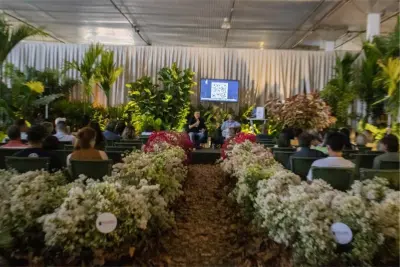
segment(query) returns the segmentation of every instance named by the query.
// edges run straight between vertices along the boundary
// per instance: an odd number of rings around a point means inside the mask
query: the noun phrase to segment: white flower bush
[[[147,180],[150,185],[160,184],[160,193],[165,199],[167,203],[173,202],[176,198],[182,194],[182,183],[187,175],[187,167],[182,163],[186,159],[186,155],[183,149],[171,146],[167,144],[160,151],[147,153],[139,152],[133,152],[123,159],[125,162],[113,165],[113,173],[111,177],[106,178],[107,181],[117,181],[122,184],[131,185],[136,185],[143,179]]]
[[[25,231],[37,224],[36,220],[42,215],[52,211],[61,204],[63,199],[66,195],[67,191],[63,190],[62,186],[66,184],[66,180],[64,176],[60,171],[52,174],[44,171],[31,171],[26,173],[20,174],[12,172],[0,171],[0,193],[1,200],[0,207],[0,227],[11,229],[12,231],[23,235]]]
[[[277,164],[268,156],[264,160],[259,157],[264,152],[254,155],[250,152],[255,145],[248,142],[235,146],[221,165],[225,173],[237,179],[236,185],[231,194],[235,196],[237,203],[243,206],[243,202],[252,202],[255,221],[263,232],[276,242],[291,248],[295,266],[325,266],[337,263],[344,265],[372,266],[376,256],[389,258],[382,261],[390,262],[399,258],[399,239],[400,193],[388,188],[388,183],[385,179],[376,177],[374,180],[356,181],[348,192],[343,192],[335,190],[328,184],[322,180],[315,180],[310,184],[301,181],[299,177]],[[331,225],[337,222],[341,222],[349,226],[353,234],[353,239],[349,245],[339,245],[331,231]]]
[[[131,245],[135,245],[139,242],[148,226],[149,221],[151,220],[154,212],[159,216],[164,215],[169,216],[165,211],[167,205],[163,198],[159,195],[159,185],[148,185],[146,180],[142,180],[138,186],[123,186],[118,183],[100,182],[89,181],[86,187],[73,187],[59,208],[52,213],[43,216],[38,220],[43,223],[43,229],[45,233],[45,240],[47,245],[53,247],[61,247],[66,251],[72,253],[79,253],[83,248],[100,249],[108,249],[116,248],[120,245],[127,242]],[[115,230],[108,234],[103,234],[96,229],[96,221],[98,214],[109,212],[115,215],[117,219],[117,226]]]

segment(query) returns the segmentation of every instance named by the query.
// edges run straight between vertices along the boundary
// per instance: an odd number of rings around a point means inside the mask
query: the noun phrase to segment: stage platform
[[[205,148],[201,149],[197,149],[191,153],[191,164],[213,164],[221,157],[221,153],[220,149]]]

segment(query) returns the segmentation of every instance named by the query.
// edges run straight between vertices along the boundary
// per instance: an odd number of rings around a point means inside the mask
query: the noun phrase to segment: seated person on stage
[[[375,169],[379,169],[382,161],[400,161],[399,146],[399,141],[397,137],[395,135],[389,134],[384,137],[380,142],[382,149],[385,153],[374,158],[373,167]]]
[[[234,136],[236,132],[240,127],[241,126],[239,122],[235,121],[233,115],[229,114],[228,116],[228,120],[224,121],[221,127],[222,132],[222,136],[226,139],[230,138]]]
[[[200,113],[201,112],[197,111],[194,113],[194,117],[192,117],[189,121],[189,128],[188,132],[190,139],[193,144],[199,144],[205,142],[205,136],[206,128],[204,119],[200,117]],[[198,137],[197,141],[196,137]]]
[[[298,137],[299,144],[299,148],[298,151],[293,154],[293,155],[289,158],[296,157],[327,157],[325,156],[327,155],[320,151],[313,149],[310,148],[312,142],[314,138],[311,134],[304,132]],[[289,164],[289,165],[291,169],[291,160],[290,158]]]
[[[13,125],[7,129],[7,134],[9,139],[8,143],[0,147],[3,148],[10,148],[8,149],[17,148],[25,148],[29,146],[21,142],[21,134],[19,126]]]
[[[111,121],[107,124],[106,129],[103,133],[103,137],[104,136],[106,140],[114,141],[118,141],[122,138],[119,135],[114,132],[114,131],[116,127],[116,123],[115,121]]]
[[[85,127],[78,131],[77,137],[77,141],[75,144],[75,148],[73,152],[67,157],[67,166],[70,166],[70,160],[89,161],[96,161],[107,160],[108,158],[107,154],[104,151],[95,149],[96,139],[96,131],[89,127]]]
[[[14,156],[19,157],[46,157],[50,158],[50,170],[58,170],[62,168],[62,164],[55,155],[50,152],[43,149],[43,142],[45,138],[46,134],[46,129],[41,125],[34,125],[28,130],[27,135],[29,147],[25,149],[14,154]]]
[[[57,137],[53,136],[52,134],[54,130],[53,124],[50,122],[42,122],[41,125],[45,127],[46,131],[46,135],[45,139],[43,143],[43,149],[48,150],[56,150],[60,148],[60,142]]]
[[[338,132],[335,132],[330,134],[327,138],[326,144],[328,149],[328,157],[323,159],[317,160],[313,162],[312,167],[337,167],[350,168],[354,168],[354,163],[350,161],[343,158],[342,155],[342,150],[343,150],[348,139],[343,134]],[[313,178],[312,175],[312,171],[310,168],[307,178],[310,182]],[[340,179],[340,177],[337,178]]]
[[[61,142],[69,142],[72,144],[76,143],[75,142],[75,138],[74,136],[69,134],[68,131],[67,125],[65,121],[59,121],[56,125],[56,133],[54,136]]]

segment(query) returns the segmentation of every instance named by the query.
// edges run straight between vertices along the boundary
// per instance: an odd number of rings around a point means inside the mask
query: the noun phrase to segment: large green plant
[[[122,66],[118,68],[114,62],[114,52],[112,51],[104,51],[101,56],[101,60],[99,65],[98,78],[100,85],[104,92],[107,98],[107,107],[110,107],[110,93],[112,86],[116,81],[121,74],[123,70]]]
[[[157,122],[155,125],[158,127],[159,122],[162,121],[162,128],[169,130],[181,130],[185,126],[187,117],[190,110],[190,102],[191,88],[196,84],[193,80],[194,74],[190,69],[180,70],[175,63],[169,68],[164,68],[159,71],[158,75],[159,85],[152,82],[151,78],[146,76],[126,85],[130,89],[129,94],[130,101],[127,106],[126,115],[131,117],[132,123],[137,131],[141,131],[145,128],[145,124],[152,121]]]
[[[356,97],[356,94],[354,84],[354,79],[353,64],[359,55],[357,54],[346,53],[343,58],[337,57],[336,60],[336,64],[334,68],[335,72],[335,77],[329,81],[321,93],[321,96],[326,103],[330,106],[332,110],[332,114],[337,118],[337,123],[339,126],[343,126],[347,125],[348,111],[348,107],[353,101]]]
[[[97,84],[98,79],[99,65],[99,57],[104,53],[104,49],[103,45],[99,44],[91,44],[89,48],[85,53],[81,62],[75,61],[69,61],[65,62],[64,72],[71,70],[75,70],[79,72],[82,84],[84,88],[83,92],[83,96],[84,102],[89,102],[90,98],[92,94],[93,87]],[[86,108],[85,111],[86,114]]]

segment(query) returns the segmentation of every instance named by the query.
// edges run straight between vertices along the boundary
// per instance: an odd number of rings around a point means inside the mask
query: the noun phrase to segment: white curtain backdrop
[[[156,81],[158,72],[162,67],[169,66],[175,61],[180,68],[191,68],[196,74],[195,78],[199,85],[200,78],[233,79],[240,81],[240,104],[256,104],[261,105],[268,99],[277,97],[282,99],[300,93],[307,93],[321,90],[333,75],[333,69],[336,55],[342,56],[343,52],[298,51],[294,50],[265,50],[243,49],[202,48],[180,47],[162,47],[116,46],[105,46],[115,52],[115,62],[119,65],[124,66],[125,70],[113,87],[111,98],[111,103],[115,105],[128,102],[125,84],[145,75],[150,76]],[[26,66],[32,66],[40,70],[47,68],[62,69],[65,61],[80,60],[89,45],[25,42],[13,49],[7,60],[22,69]],[[106,99],[99,88],[95,88],[95,102],[105,105]],[[195,94],[191,97],[194,105],[199,104],[199,86],[194,87]],[[76,99],[80,97],[80,90],[76,89],[72,97]],[[79,77],[78,73],[70,71],[69,75],[75,78]],[[231,107],[237,109],[238,104],[227,104]]]

